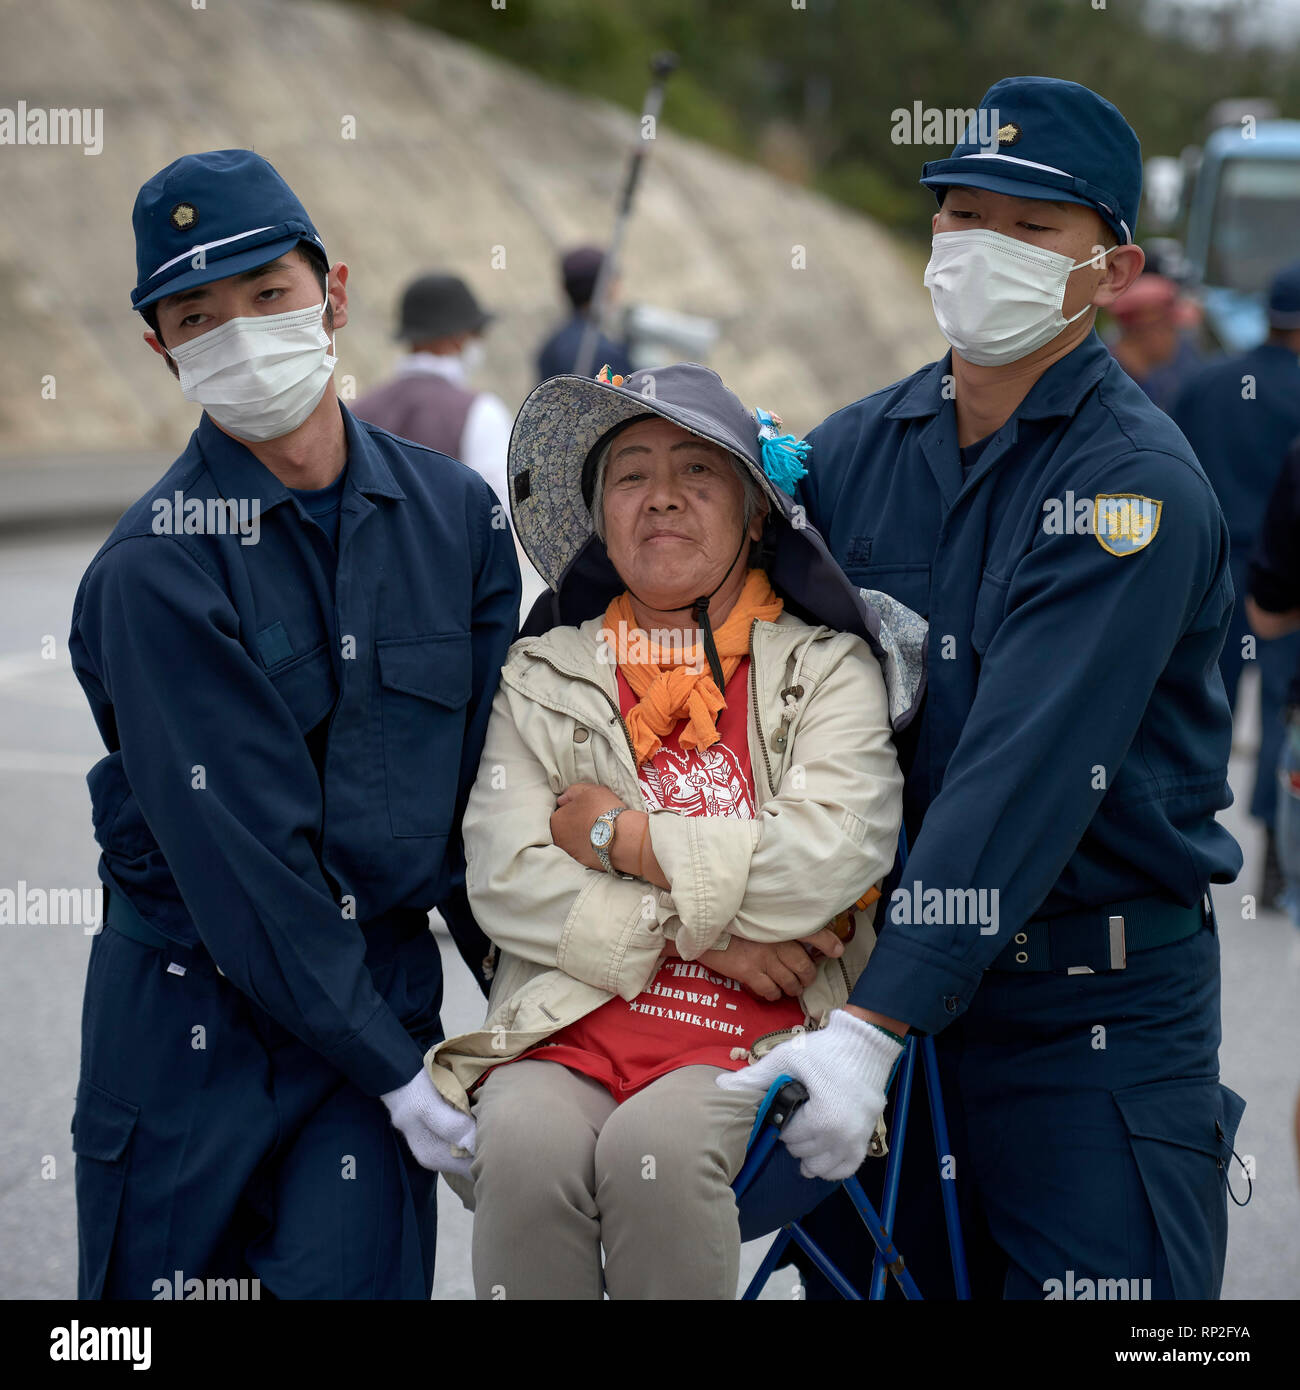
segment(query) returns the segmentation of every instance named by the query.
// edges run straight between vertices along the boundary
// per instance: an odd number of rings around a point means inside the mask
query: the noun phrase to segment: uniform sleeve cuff
[[[898,932],[883,931],[848,1002],[855,1006],[906,1022],[911,1028],[927,1034],[936,1034],[966,1011],[984,973],[966,968],[946,954],[908,940],[900,940]]]
[[[366,1094],[378,1097],[404,1086],[422,1067],[424,1054],[387,1005],[382,1005],[363,1028],[345,1043],[323,1054]]]

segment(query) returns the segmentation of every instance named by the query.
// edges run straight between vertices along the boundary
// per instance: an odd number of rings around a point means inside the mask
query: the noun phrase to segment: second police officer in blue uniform
[[[1064,80],[1029,77],[998,82],[981,101],[997,140],[971,138],[923,171],[940,202],[926,279],[951,355],[833,415],[817,429],[800,499],[852,580],[902,601],[930,619],[928,703],[902,743],[911,856],[877,923],[882,933],[850,1005],[886,1048],[909,1029],[937,1035],[955,1163],[975,1295],[1043,1299],[1122,1279],[1134,1297],[1217,1297],[1225,1257],[1227,1161],[1244,1102],[1218,1082],[1219,942],[1206,891],[1237,876],[1242,854],[1214,816],[1226,806],[1230,716],[1216,662],[1234,606],[1226,527],[1210,485],[1182,436],[1108,355],[1092,321],[1142,270],[1134,238],[1141,179],[1139,140],[1117,109],[1092,91]],[[910,1136],[896,1232],[923,1291],[940,1294],[949,1278],[931,1144]],[[770,1054],[768,1069],[836,1073],[848,1108],[880,1106],[813,1033]],[[815,1235],[838,1247],[842,1218],[827,1205],[810,1223]],[[864,1128],[852,1161],[812,1171],[834,1178],[861,1160]]]
[[[1300,636],[1293,634],[1262,641],[1252,633],[1246,617],[1247,578],[1252,552],[1265,526],[1270,495],[1282,471],[1290,445],[1300,431],[1300,265],[1293,262],[1274,275],[1268,298],[1269,337],[1249,350],[1210,361],[1190,377],[1169,412],[1196,453],[1218,496],[1231,537],[1230,565],[1237,602],[1219,663],[1230,707],[1235,706],[1239,681],[1246,663],[1252,656],[1259,672],[1259,746],[1249,812],[1267,828],[1263,875],[1257,889],[1260,907],[1278,907],[1282,886],[1276,846],[1277,772],[1284,739],[1283,714],[1288,688],[1300,659]]]
[[[205,411],[186,449],[157,486],[125,514],[84,575],[73,613],[72,658],[108,751],[88,776],[108,907],[88,965],[74,1130],[82,1297],[214,1296],[209,1280],[259,1279],[261,1297],[430,1297],[438,1168],[467,1168],[472,1125],[439,1098],[423,1067],[423,1052],[440,1037],[441,965],[426,913],[440,904],[469,962],[488,949],[465,909],[459,821],[477,766],[500,667],[516,626],[520,582],[510,530],[487,484],[463,464],[355,420],[334,394],[333,332],[346,323],[346,265],[328,269],[321,240],[296,196],[260,155],[235,149],[179,158],[142,187],[134,209],[139,279],[131,300],[152,327],[146,337]]]

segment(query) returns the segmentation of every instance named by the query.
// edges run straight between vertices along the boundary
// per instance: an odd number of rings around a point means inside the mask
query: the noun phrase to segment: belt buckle
[[[1122,970],[1126,968],[1126,942],[1124,917],[1120,915],[1113,915],[1108,918],[1108,971]],[[1067,968],[1066,973],[1070,975],[1089,974],[1096,973],[1091,966],[1073,966]]]

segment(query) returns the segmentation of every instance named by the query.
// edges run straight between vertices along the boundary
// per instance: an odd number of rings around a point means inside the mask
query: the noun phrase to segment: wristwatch
[[[636,876],[619,873],[614,867],[609,855],[609,848],[612,843],[614,834],[614,820],[629,807],[617,806],[597,816],[590,831],[590,842],[604,870],[621,878],[632,878]]]

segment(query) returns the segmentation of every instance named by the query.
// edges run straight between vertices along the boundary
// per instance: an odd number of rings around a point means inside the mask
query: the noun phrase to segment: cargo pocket
[[[381,713],[388,804],[392,834],[399,837],[448,835],[454,815],[465,721],[464,710],[471,692],[471,642],[468,634],[378,641],[377,646],[381,685]]]
[[[114,1244],[128,1165],[127,1149],[138,1117],[139,1109],[82,1078],[78,1087],[72,1126],[73,1150],[76,1155],[75,1184],[78,1218],[79,1275],[77,1296],[81,1299],[101,1299]]]
[[[1126,1127],[1145,1193],[1152,1209],[1177,1299],[1218,1299],[1224,1270],[1227,1233],[1227,1179],[1237,1127],[1246,1102],[1213,1078],[1187,1078],[1151,1083],[1112,1092]]]

